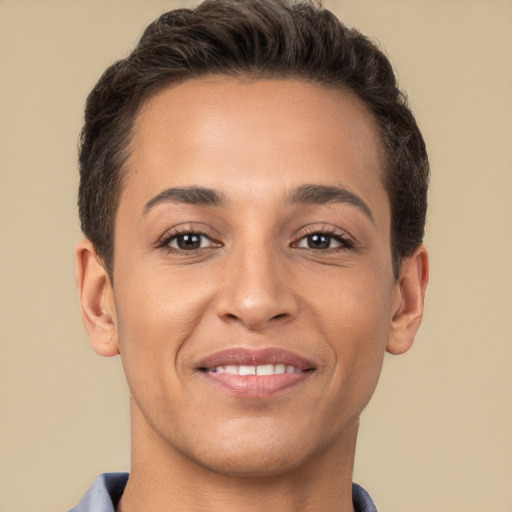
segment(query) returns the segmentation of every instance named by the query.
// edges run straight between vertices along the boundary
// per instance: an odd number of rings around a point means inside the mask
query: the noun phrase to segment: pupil
[[[200,242],[200,236],[193,234],[186,234],[178,237],[177,242],[180,249],[188,250],[200,248],[201,243]]]
[[[309,248],[318,249],[328,249],[330,245],[330,241],[331,237],[327,235],[319,234],[312,234],[308,239],[308,244]]]

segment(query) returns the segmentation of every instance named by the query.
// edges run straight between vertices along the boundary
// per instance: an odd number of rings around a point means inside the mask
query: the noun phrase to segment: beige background
[[[512,512],[512,503],[512,88],[512,1],[336,0],[325,2],[344,19],[379,40],[388,51],[406,89],[429,146],[433,172],[427,242],[430,247],[432,272],[424,324],[412,352],[400,358],[387,357],[379,389],[364,415],[354,478],[369,489],[382,512]],[[106,0],[30,1],[0,0],[0,244],[0,512],[62,511],[75,504],[97,473],[129,468],[128,400],[119,360],[99,358],[91,352],[81,324],[74,285],[73,246],[80,236],[76,212],[76,147],[85,96],[108,63],[125,55],[149,21],[176,3],[159,0]]]

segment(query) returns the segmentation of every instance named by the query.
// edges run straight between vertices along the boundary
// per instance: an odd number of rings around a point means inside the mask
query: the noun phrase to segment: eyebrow
[[[357,207],[373,222],[375,221],[370,208],[360,197],[341,186],[332,186],[308,184],[297,187],[289,194],[288,201],[291,204],[311,204],[344,203]],[[223,206],[227,202],[225,196],[221,193],[215,190],[208,188],[196,186],[190,186],[188,187],[175,187],[166,189],[155,196],[146,203],[143,210],[143,215],[145,215],[158,204],[167,202],[180,203],[203,206]]]
[[[149,200],[145,205],[143,211],[143,215],[145,215],[158,204],[167,202],[180,203],[203,206],[220,206],[225,203],[225,199],[223,195],[217,191],[207,188],[195,186],[191,186],[189,187],[178,187],[166,189]]]
[[[375,222],[372,212],[368,205],[357,195],[341,186],[315,185],[314,184],[300,186],[293,190],[289,198],[290,204],[315,204],[338,203],[345,203],[354,206],[359,209],[373,222]]]

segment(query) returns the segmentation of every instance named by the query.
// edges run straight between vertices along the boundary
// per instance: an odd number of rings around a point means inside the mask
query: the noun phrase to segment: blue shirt
[[[76,507],[72,508],[69,512],[115,512],[115,509],[122,495],[128,479],[129,473],[105,473],[98,476],[94,481],[91,487],[83,497]],[[369,494],[363,488],[356,484],[353,484],[352,493],[354,507],[356,512],[378,512]]]

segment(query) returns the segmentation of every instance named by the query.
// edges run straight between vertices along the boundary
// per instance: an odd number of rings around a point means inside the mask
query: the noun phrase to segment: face
[[[127,172],[116,218],[112,323],[132,395],[136,427],[170,452],[176,452],[205,467],[225,474],[258,475],[290,470],[340,448],[347,438],[354,439],[360,414],[374,390],[400,301],[399,283],[393,279],[390,245],[390,205],[381,181],[382,162],[374,122],[361,103],[350,94],[289,80],[237,80],[226,77],[191,80],[158,93],[144,105],[135,123]]]

